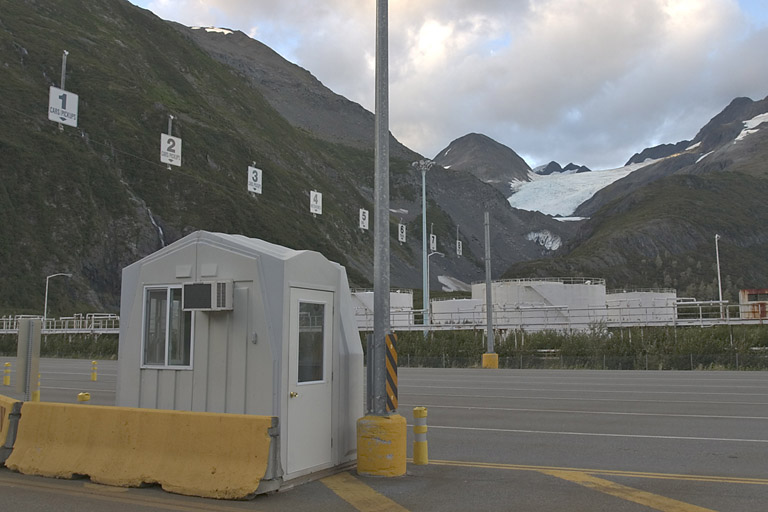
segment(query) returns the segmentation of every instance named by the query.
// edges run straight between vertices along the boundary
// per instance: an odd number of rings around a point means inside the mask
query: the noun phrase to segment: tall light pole
[[[720,238],[719,234],[715,235],[716,258],[717,270],[718,284],[720,307],[720,315],[722,319],[724,315],[723,312],[723,299],[721,277],[720,266],[719,251],[719,247],[718,242]]]
[[[389,186],[388,71],[388,0],[377,0],[376,7],[375,124],[375,165],[374,194],[375,198],[374,239],[374,329],[368,361],[369,381],[372,389],[368,391],[369,406],[365,416],[357,421],[357,470],[359,475],[397,477],[406,473],[406,419],[397,413],[397,373],[396,337],[391,332],[390,305]]]
[[[49,280],[54,277],[61,276],[72,277],[72,273],[55,273],[57,274],[50,275],[46,277],[45,299],[43,319],[43,326],[45,326],[45,322],[47,317],[47,312],[48,292]]]
[[[423,322],[425,325],[429,323],[429,279],[427,241],[426,192],[426,173],[435,163],[428,159],[424,159],[412,164],[413,167],[421,171],[422,175],[422,248],[423,258],[422,262],[423,286],[423,302],[424,318]]]

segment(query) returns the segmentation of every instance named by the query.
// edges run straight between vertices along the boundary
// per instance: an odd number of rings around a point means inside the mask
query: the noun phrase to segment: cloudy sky
[[[471,132],[483,133],[514,149],[533,167],[555,159],[563,165],[571,161],[597,169],[621,166],[634,153],[652,145],[693,138],[698,130],[734,98],[743,95],[756,100],[768,96],[768,0],[389,0],[390,92],[390,129],[401,142],[427,157],[433,157],[455,139]],[[216,26],[240,30],[270,46],[287,59],[307,69],[332,90],[374,111],[375,0],[130,0],[164,18],[192,26]]]

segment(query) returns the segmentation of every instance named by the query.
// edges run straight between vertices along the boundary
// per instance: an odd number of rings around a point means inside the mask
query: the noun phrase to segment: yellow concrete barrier
[[[0,464],[2,464],[10,453],[14,442],[19,410],[21,403],[14,399],[0,395]]]
[[[274,490],[280,479],[278,442],[271,439],[278,436],[277,417],[145,409],[37,402],[25,402],[22,406],[15,446],[5,466],[22,473],[70,479],[73,475],[88,475],[94,482],[125,487],[139,486],[143,483],[158,483],[167,491],[186,495],[230,499],[243,499],[259,492]]]

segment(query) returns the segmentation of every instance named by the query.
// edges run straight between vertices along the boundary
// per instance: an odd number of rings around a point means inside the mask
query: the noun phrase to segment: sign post
[[[315,191],[310,191],[310,211],[314,216],[322,214],[322,193]]]
[[[255,167],[255,161],[253,166],[248,166],[248,192],[252,194],[262,194],[262,170]]]
[[[175,117],[173,115],[169,115],[168,126],[168,134],[161,134],[161,151],[160,158],[161,162],[168,164],[167,168],[170,170],[172,165],[181,166],[182,148],[182,139],[171,136],[172,130],[172,121]]]

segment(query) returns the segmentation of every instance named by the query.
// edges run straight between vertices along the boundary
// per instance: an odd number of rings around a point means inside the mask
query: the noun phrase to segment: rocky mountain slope
[[[73,279],[52,279],[48,309],[52,316],[80,311],[118,310],[121,268],[196,229],[244,234],[297,249],[314,249],[345,265],[354,287],[370,284],[373,235],[357,228],[358,208],[372,210],[373,156],[373,114],[326,89],[310,75],[244,35],[192,30],[169,23],[123,0],[70,0],[61,3],[36,0],[0,0],[0,88],[6,101],[0,103],[0,153],[0,313],[41,313],[46,276],[58,272],[73,272]],[[437,276],[446,274],[466,282],[482,278],[483,209],[490,210],[496,277],[511,263],[552,254],[535,234],[545,230],[566,241],[572,236],[568,228],[546,216],[513,210],[499,192],[470,173],[436,167],[427,173],[428,216],[445,257],[432,258],[431,288],[439,288]],[[393,140],[390,166],[391,208],[392,286],[421,287],[421,173],[410,164],[421,157]],[[66,89],[80,96],[78,127],[61,130],[46,117],[49,86],[59,85],[61,54],[68,49]],[[159,162],[159,136],[173,115],[173,135],[183,139],[182,166],[169,169]],[[253,197],[246,191],[246,168],[254,164],[264,171],[264,194]],[[324,213],[314,218],[309,212],[309,192],[323,192]],[[399,245],[395,231],[400,220],[408,226],[408,243]],[[453,250],[457,233],[464,243],[464,257],[458,258]]]
[[[473,133],[459,138],[453,141],[435,157],[434,161],[445,168],[453,170],[469,172],[485,183],[493,186],[506,196],[510,195],[510,183],[517,181],[529,181],[531,169],[527,163],[513,150],[484,135]]]
[[[506,272],[507,277],[540,275],[587,275],[607,278],[609,287],[624,288],[675,287],[681,296],[692,296],[706,301],[718,298],[714,240],[715,233],[721,236],[719,243],[724,297],[735,302],[739,288],[768,287],[768,260],[764,257],[768,248],[768,211],[765,207],[765,195],[768,191],[768,98],[758,101],[738,97],[700,130],[692,140],[664,146],[663,151],[672,152],[658,162],[640,169],[604,188],[576,210],[576,215],[591,217],[582,226],[579,234],[562,248],[555,259],[514,265]],[[638,153],[647,156],[660,156],[658,147]]]

